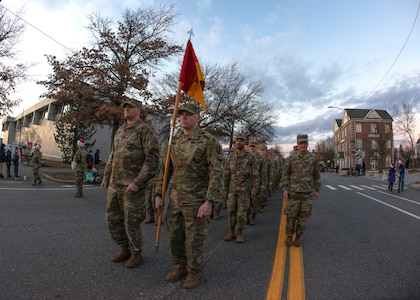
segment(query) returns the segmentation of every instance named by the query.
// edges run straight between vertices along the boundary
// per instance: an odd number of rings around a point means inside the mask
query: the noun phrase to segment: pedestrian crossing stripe
[[[325,185],[325,187],[329,188],[331,190],[336,190],[338,189],[330,185]]]
[[[373,191],[382,190],[386,190],[388,189],[388,185],[374,185],[370,186],[366,185],[347,185],[349,186],[343,185],[337,185],[337,187],[330,185],[325,185],[325,187],[333,191],[338,190],[338,188],[350,191],[351,190],[375,190]]]
[[[355,185],[351,185],[349,186],[355,189],[362,190],[366,190],[363,188]]]
[[[352,189],[343,185],[337,185],[341,188],[346,190],[350,190]]]

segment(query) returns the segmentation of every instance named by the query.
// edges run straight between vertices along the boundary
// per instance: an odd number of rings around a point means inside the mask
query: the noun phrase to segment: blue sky
[[[279,114],[277,143],[286,151],[291,148],[298,133],[309,133],[311,148],[316,141],[331,136],[334,118],[342,118],[342,111],[326,107],[386,109],[392,116],[394,106],[410,100],[418,116],[417,120],[420,124],[420,20],[416,21],[415,26],[407,43],[403,48],[415,20],[420,0],[294,0],[279,1],[269,0],[260,1],[220,0],[145,1],[83,0],[66,1],[46,0],[3,0],[0,4],[13,11],[24,5],[26,11],[23,18],[69,48],[78,49],[88,43],[88,32],[85,28],[88,14],[99,11],[103,16],[119,18],[124,8],[149,7],[164,3],[174,4],[178,13],[173,30],[173,40],[184,46],[188,38],[187,30],[193,28],[195,35],[192,40],[196,53],[201,64],[225,64],[236,63],[249,79],[261,81],[265,87],[264,99],[273,103]],[[43,79],[50,71],[43,54],[53,54],[62,58],[66,49],[28,25],[21,46],[22,56],[26,61],[38,63],[30,72],[33,79]],[[13,112],[18,113],[39,101],[38,96],[43,92],[43,88],[32,83],[21,87],[17,95],[25,101]],[[420,130],[418,126],[415,138],[419,138]],[[398,58],[390,71],[391,64]]]

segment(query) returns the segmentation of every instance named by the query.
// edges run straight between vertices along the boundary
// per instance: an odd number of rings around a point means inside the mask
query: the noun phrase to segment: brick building
[[[344,109],[343,115],[343,119],[335,119],[334,124],[334,133],[335,163],[338,163],[341,169],[349,169],[358,167],[365,167],[365,171],[387,169],[392,161],[394,148],[393,129],[393,120],[387,111],[374,109]]]

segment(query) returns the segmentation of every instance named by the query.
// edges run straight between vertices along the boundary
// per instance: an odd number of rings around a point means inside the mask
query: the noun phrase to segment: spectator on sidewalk
[[[3,174],[2,173],[3,165],[6,161],[5,144],[2,143],[1,145],[0,152],[0,178],[4,178]]]
[[[97,173],[99,173],[99,166],[101,161],[100,156],[100,151],[101,150],[97,149],[94,155],[94,166],[95,168]]]
[[[11,178],[11,171],[12,155],[10,147],[8,150],[7,148],[5,162],[6,163],[7,177],[10,178]]]
[[[402,160],[399,160],[398,169],[397,173],[399,178],[398,190],[398,194],[399,193],[403,192],[404,184],[405,173],[405,169],[404,164]]]
[[[388,179],[389,184],[388,187],[388,191],[391,192],[393,191],[393,187],[395,180],[396,173],[395,170],[395,164],[391,164],[391,166],[389,170]]]
[[[93,153],[90,149],[86,157],[87,171],[88,172],[92,172],[92,170],[94,163]]]
[[[20,158],[19,151],[18,147],[15,147],[12,157],[12,159],[14,166],[14,179],[18,180],[20,178],[19,175],[18,170],[19,172],[19,160]]]

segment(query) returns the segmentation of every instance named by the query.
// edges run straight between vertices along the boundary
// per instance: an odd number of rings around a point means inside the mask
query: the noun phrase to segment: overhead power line
[[[6,10],[10,13],[24,22],[38,31],[61,46],[66,49],[70,51],[71,52],[73,52],[73,50],[69,48],[60,42],[43,31],[30,23],[24,19],[20,16],[10,10],[4,6],[5,5],[0,4],[0,6]],[[1,0],[0,1],[1,2]]]
[[[387,71],[381,79],[374,88],[369,94],[366,100],[369,99],[389,73],[399,58],[403,51],[412,33],[414,28],[419,14],[420,8],[420,0],[419,3],[416,15],[409,33],[400,51],[395,59]]]

